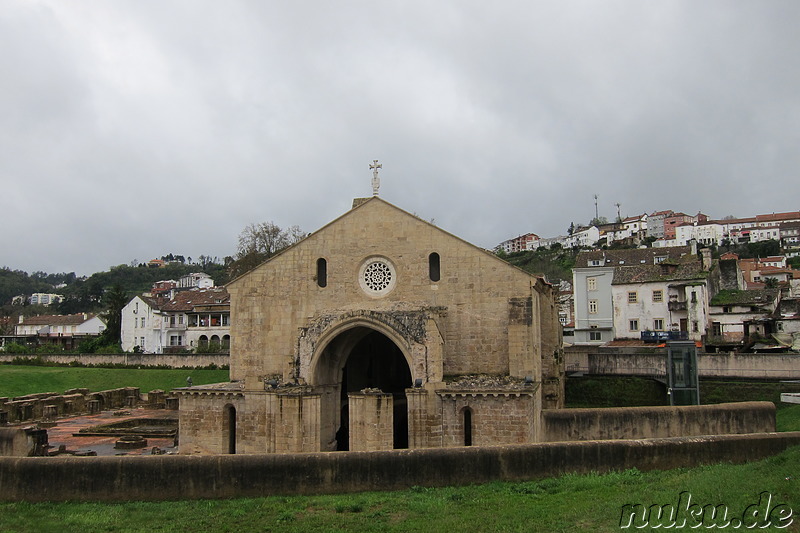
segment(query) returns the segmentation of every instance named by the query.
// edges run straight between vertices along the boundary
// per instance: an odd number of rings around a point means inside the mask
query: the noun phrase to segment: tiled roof
[[[18,325],[54,325],[58,326],[65,325],[79,325],[93,318],[96,315],[90,314],[86,315],[82,314],[64,315],[41,315],[28,317],[24,317],[22,322]]]
[[[723,290],[716,294],[709,303],[709,305],[717,306],[728,305],[752,305],[763,306],[774,302],[777,297],[779,289],[754,289],[750,290]]]
[[[756,215],[755,219],[760,222],[773,221],[780,221],[790,219],[800,219],[800,212],[786,212],[784,213],[776,213],[760,215]]]
[[[612,285],[673,281],[703,280],[707,278],[708,271],[703,270],[701,262],[697,257],[690,255],[675,259],[671,258],[659,264],[642,264],[627,266],[619,266],[615,268]]]
[[[589,262],[595,260],[602,261],[600,266],[613,267],[624,265],[649,264],[655,264],[655,257],[667,257],[671,259],[677,259],[691,252],[690,247],[684,246],[682,247],[648,248],[609,250],[603,250],[581,251],[576,258],[575,268],[585,268],[590,266]]]
[[[226,289],[222,287],[216,287],[205,289],[195,289],[178,292],[173,299],[163,305],[162,308],[165,311],[190,311],[196,306],[223,305],[229,305],[230,301],[230,296]]]

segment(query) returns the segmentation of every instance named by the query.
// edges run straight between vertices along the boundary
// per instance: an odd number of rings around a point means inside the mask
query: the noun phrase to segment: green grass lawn
[[[776,413],[776,425],[778,431],[800,431],[800,404],[779,404]]]
[[[208,501],[97,503],[0,503],[0,531],[7,532],[191,532],[198,531],[239,533],[255,531],[306,532],[312,531],[418,532],[496,532],[621,531],[619,527],[623,504],[676,505],[681,492],[689,491],[693,502],[701,505],[727,505],[728,518],[740,518],[748,506],[759,502],[761,492],[766,491],[772,495],[772,505],[784,504],[792,510],[794,521],[785,531],[800,531],[800,447],[795,447],[777,456],[744,465],[723,464],[657,472],[626,471],[600,475],[569,475],[536,481],[516,483],[500,482],[467,487],[419,488],[387,493],[376,492],[341,495],[274,497]]]
[[[92,392],[122,387],[139,387],[143,393],[156,389],[169,390],[173,388],[186,386],[186,378],[191,376],[195,385],[229,381],[229,370],[157,369],[55,367],[9,365],[0,365],[0,397],[13,397],[36,393],[51,392],[62,393],[69,388],[89,388]]]

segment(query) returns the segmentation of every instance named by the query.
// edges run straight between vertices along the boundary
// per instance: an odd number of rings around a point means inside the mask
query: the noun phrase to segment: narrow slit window
[[[317,282],[318,286],[323,288],[327,286],[327,261],[323,258],[319,258],[317,261]]]
[[[440,257],[438,253],[434,252],[429,255],[429,276],[431,281],[436,282],[440,281]]]
[[[468,407],[463,410],[464,439],[464,446],[472,446],[472,409]]]

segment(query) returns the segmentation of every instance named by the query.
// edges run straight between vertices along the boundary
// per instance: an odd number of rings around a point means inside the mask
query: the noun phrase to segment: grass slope
[[[749,505],[758,503],[761,491],[771,492],[774,504],[787,504],[793,510],[794,522],[785,531],[800,531],[800,447],[795,447],[777,456],[744,465],[723,464],[667,471],[643,472],[634,469],[610,474],[570,475],[522,483],[493,483],[469,487],[418,488],[389,493],[376,492],[345,495],[276,497],[212,501],[100,503],[0,503],[0,531],[17,533],[79,531],[87,533],[113,531],[183,532],[194,531],[223,532],[265,531],[300,532],[339,530],[374,532],[504,532],[619,531],[622,506],[626,504],[661,505],[676,504],[681,492],[688,490],[695,504],[727,505],[728,518],[740,518]]]
[[[126,368],[122,369],[66,367],[52,367],[5,365],[0,365],[0,397],[13,397],[36,393],[51,392],[61,393],[67,389],[83,387],[95,391],[124,387],[139,387],[143,393],[156,389],[169,390],[173,388],[186,386],[186,378],[191,376],[195,385],[229,381],[229,370],[147,369]]]

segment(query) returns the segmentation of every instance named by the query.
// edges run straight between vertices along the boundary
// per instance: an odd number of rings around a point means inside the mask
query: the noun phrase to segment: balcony
[[[668,303],[668,307],[669,311],[686,311],[687,309],[687,302],[685,301],[669,301]]]

